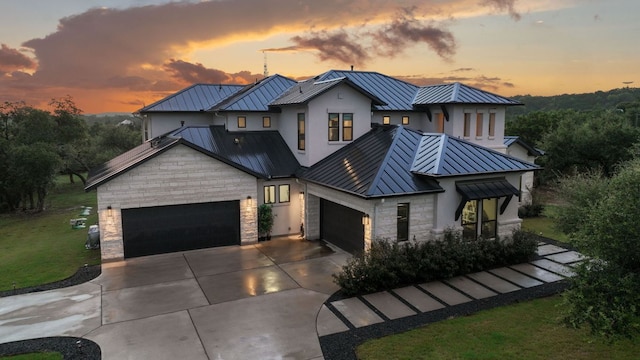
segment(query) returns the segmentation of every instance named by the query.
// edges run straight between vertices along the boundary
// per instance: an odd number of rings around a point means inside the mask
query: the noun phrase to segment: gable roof
[[[411,174],[410,170],[415,150],[420,141],[420,134],[402,127],[388,126],[379,126],[312,166],[301,175],[302,179],[366,198],[419,193],[439,192],[444,191],[435,180]]]
[[[215,106],[211,110],[222,111],[269,111],[269,104],[287,90],[294,86],[297,82],[286,77],[276,74],[263,79],[256,83],[247,86],[243,89]]]
[[[482,90],[456,82],[449,84],[437,85],[422,87],[418,91],[412,104],[417,105],[431,105],[454,104],[467,104],[490,105],[504,105],[508,106],[517,105],[523,105],[520,102],[510,99]]]
[[[411,168],[411,172],[428,176],[439,177],[498,173],[531,171],[540,169],[539,166],[458,138],[451,137],[445,134],[423,134],[421,141]]]
[[[341,84],[346,84],[372,100],[374,105],[384,105],[384,102],[375,95],[369,92],[356,84],[345,77],[342,77],[333,79],[320,81],[315,78],[298,83],[292,87],[271,103],[272,106],[276,106],[298,104],[304,104],[316,97],[336,87]]]
[[[206,111],[225,99],[243,89],[245,85],[211,84],[195,84],[166,97],[152,104],[142,108],[137,112],[163,112],[167,111],[174,112],[183,112]]]
[[[183,127],[167,135],[155,138],[136,147],[91,170],[88,177],[85,187],[87,191],[95,188],[151,159],[165,151],[179,144],[183,144],[247,173],[257,177],[267,179],[293,176],[300,167],[295,157],[277,131],[229,132],[225,130],[223,126],[199,127]]]
[[[409,111],[413,109],[412,102],[419,88],[418,86],[406,82],[377,72],[361,71],[331,70],[318,76],[316,81],[322,81],[343,78],[347,78],[352,82],[369,93],[372,94],[381,100],[383,104],[374,106],[376,110],[401,111],[399,110]]]
[[[505,146],[509,147],[513,145],[513,144],[517,144],[521,146],[527,150],[530,156],[541,156],[545,154],[543,150],[536,148],[533,147],[524,141],[518,136],[504,136],[504,140],[503,142]]]

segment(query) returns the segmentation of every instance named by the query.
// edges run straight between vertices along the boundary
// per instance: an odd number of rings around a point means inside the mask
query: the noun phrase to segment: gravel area
[[[7,356],[39,352],[60,352],[65,360],[86,360],[101,359],[101,351],[99,346],[94,342],[87,339],[72,337],[47,337],[4,343],[0,343],[0,356]],[[81,268],[72,276],[63,280],[51,283],[24,288],[2,291],[0,293],[0,297],[4,297],[67,287],[80,284],[92,280],[101,274],[101,265],[94,266],[85,266]]]

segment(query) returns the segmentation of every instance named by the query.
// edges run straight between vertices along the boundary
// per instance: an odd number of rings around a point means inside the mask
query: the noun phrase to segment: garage
[[[358,211],[321,198],[320,205],[321,219],[321,238],[352,254],[360,253],[364,251],[364,227],[362,223],[363,213]]]
[[[122,218],[124,253],[125,258],[222,246],[240,244],[240,208],[239,201],[224,201],[218,202],[122,209]]]

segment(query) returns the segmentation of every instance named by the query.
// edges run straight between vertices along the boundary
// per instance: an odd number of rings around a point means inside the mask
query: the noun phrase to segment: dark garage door
[[[319,207],[321,207],[321,236],[324,240],[329,242],[352,254],[361,253],[364,249],[364,228],[362,224],[362,219],[363,213],[353,209],[322,199]]]
[[[240,230],[239,201],[219,202],[127,209],[122,210],[124,253],[125,258],[229,245],[240,245]]]

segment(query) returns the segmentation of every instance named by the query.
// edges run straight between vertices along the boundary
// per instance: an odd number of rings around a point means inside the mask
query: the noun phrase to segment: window
[[[470,137],[471,118],[471,113],[465,113],[464,116],[464,137],[466,138]]]
[[[279,202],[282,203],[286,203],[290,202],[290,185],[288,184],[282,184],[284,185],[279,185],[278,190]]]
[[[477,137],[481,137],[483,134],[483,113],[477,113],[476,126],[476,135]]]
[[[298,120],[298,149],[301,150],[305,150],[305,114],[303,113],[299,113],[297,114]]]
[[[482,199],[482,229],[481,233],[482,237],[486,239],[495,238],[497,233],[497,215],[498,203],[497,198],[493,198],[489,199]]]
[[[150,125],[149,120],[144,114],[143,124],[144,134],[144,139],[142,140],[146,141],[149,140],[149,129]]]
[[[270,128],[271,126],[271,117],[269,116],[263,116],[263,128]]]
[[[409,203],[399,203],[397,206],[397,242],[405,241],[409,240],[409,209],[410,211]]]
[[[463,228],[463,238],[469,240],[474,240],[481,236],[487,239],[496,237],[497,233],[497,224],[498,198],[488,198],[490,199],[475,200],[471,200],[466,203],[462,211],[461,224]]]
[[[519,186],[518,191],[519,189],[518,200],[520,202],[522,202],[522,195],[523,181],[523,177],[522,174],[519,178]]]
[[[264,186],[264,203],[267,204],[272,204],[276,202],[275,185],[270,185],[268,186]]]
[[[246,117],[244,116],[238,116],[237,119],[237,124],[238,128],[246,128]]]
[[[343,125],[343,131],[342,140],[345,141],[352,141],[353,139],[353,114],[351,113],[345,113],[342,115]]]
[[[337,113],[329,113],[328,116],[328,140],[331,141],[338,141],[339,139],[339,114]]]
[[[437,127],[436,132],[439,133],[444,133],[444,121],[445,123],[444,113],[437,113],[436,115],[437,119],[437,123],[436,125]]]
[[[410,121],[410,117],[408,116],[402,116],[402,125],[409,125]]]
[[[383,124],[386,125],[390,124],[390,116],[383,116]]]
[[[490,113],[489,116],[489,125],[488,136],[490,137],[494,137],[495,135],[495,129],[496,113]]]

